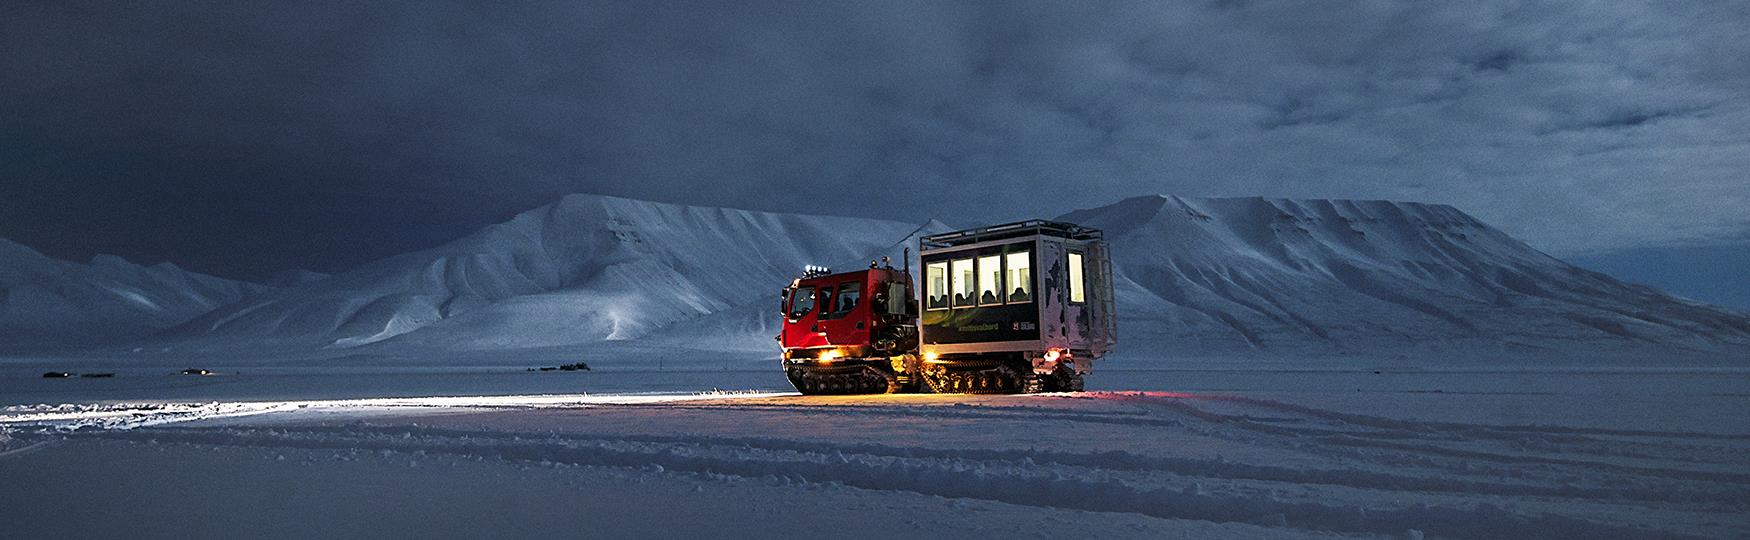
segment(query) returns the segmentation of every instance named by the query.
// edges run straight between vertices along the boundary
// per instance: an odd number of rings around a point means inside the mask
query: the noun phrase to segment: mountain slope
[[[86,264],[50,258],[28,247],[0,239],[0,346],[9,349],[84,347],[137,338],[173,326],[266,288],[187,271],[168,263],[146,267],[115,257],[101,254]]]
[[[1743,357],[1750,348],[1750,321],[1743,315],[1684,300],[1578,268],[1550,257],[1450,206],[1376,201],[1139,197],[1058,218],[1103,229],[1113,244],[1120,316],[1119,353],[1138,358],[1242,357],[1253,358],[1592,358],[1609,353],[1651,360],[1678,354]],[[303,281],[208,313],[163,335],[174,349],[321,348],[394,354],[420,348],[460,351],[571,346],[616,341],[632,346],[762,353],[774,350],[777,292],[805,263],[855,267],[883,254],[903,265],[902,253],[921,235],[949,230],[949,226],[683,206],[577,194],[437,248],[385,259],[350,272]]]
[[[780,329],[779,307],[780,301],[775,289],[770,294],[762,296],[753,301],[665,328],[649,340],[655,344],[687,348],[726,348],[740,352],[771,353],[776,350],[772,337],[778,334]],[[836,271],[862,267],[873,257],[886,257],[895,268],[903,268],[908,254],[915,257],[919,239],[923,236],[952,231],[957,229],[933,219],[876,251],[846,260],[830,261]],[[914,265],[910,268],[914,283],[921,283],[921,268]]]
[[[1113,246],[1122,348],[1158,347],[1173,354],[1255,353],[1398,355],[1427,352],[1477,357],[1532,353],[1590,354],[1621,349],[1742,352],[1750,341],[1750,320],[1742,315],[1669,296],[1655,289],[1625,283],[1552,258],[1450,206],[1382,201],[1302,200],[1249,198],[1207,199],[1150,196],[1127,199],[1109,206],[1066,214],[1059,219],[1104,229]]]
[[[573,195],[438,248],[398,256],[221,309],[177,328],[170,339],[219,343],[225,341],[344,348],[376,343],[461,349],[553,346],[644,337],[666,324],[712,314],[770,297],[804,265],[861,259],[882,250],[918,226],[878,220],[781,214],[666,204],[592,195]]]

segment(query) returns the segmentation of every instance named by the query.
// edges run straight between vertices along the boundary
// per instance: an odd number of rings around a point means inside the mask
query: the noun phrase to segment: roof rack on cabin
[[[940,248],[957,246],[989,241],[1036,235],[1045,235],[1080,240],[1100,239],[1103,235],[1100,230],[1069,223],[1040,220],[1023,221],[925,236],[921,238],[922,245],[927,248]]]

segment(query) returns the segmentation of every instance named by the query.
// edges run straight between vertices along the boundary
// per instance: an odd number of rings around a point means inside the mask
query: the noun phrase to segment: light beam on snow
[[[707,400],[764,398],[798,395],[794,393],[753,392],[709,392],[680,394],[669,393],[527,395],[489,396],[441,396],[290,401],[224,402],[155,402],[77,405],[46,405],[6,408],[0,415],[0,426],[45,426],[68,430],[89,427],[109,429],[125,429],[216,418],[229,418],[291,412],[354,412],[405,409],[575,408],[608,405],[629,405]]]

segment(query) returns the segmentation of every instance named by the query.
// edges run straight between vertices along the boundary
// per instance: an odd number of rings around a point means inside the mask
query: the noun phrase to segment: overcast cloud
[[[67,257],[107,251],[248,277],[291,266],[331,270],[445,240],[572,191],[698,204],[967,224],[1056,214],[1140,194],[1372,198],[1450,203],[1558,255],[1688,244],[1745,243],[1750,230],[1750,3],[1742,2],[1233,2],[830,2],[577,5],[573,3],[8,2],[0,12],[0,234]]]

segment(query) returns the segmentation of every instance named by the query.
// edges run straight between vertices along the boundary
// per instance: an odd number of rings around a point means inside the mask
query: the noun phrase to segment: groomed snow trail
[[[657,470],[748,478],[774,478],[800,486],[823,484],[1047,508],[1122,513],[1173,519],[1255,524],[1308,533],[1403,536],[1413,530],[1435,537],[1476,538],[1734,537],[1750,534],[1750,435],[1419,421],[1335,411],[1251,397],[1150,392],[1038,396],[883,396],[863,398],[750,397],[695,400],[599,400],[534,406],[461,405],[427,416],[307,416],[312,406],[288,413],[144,429],[80,431],[73,436],[233,447],[382,452]],[[61,435],[16,433],[21,441]]]

